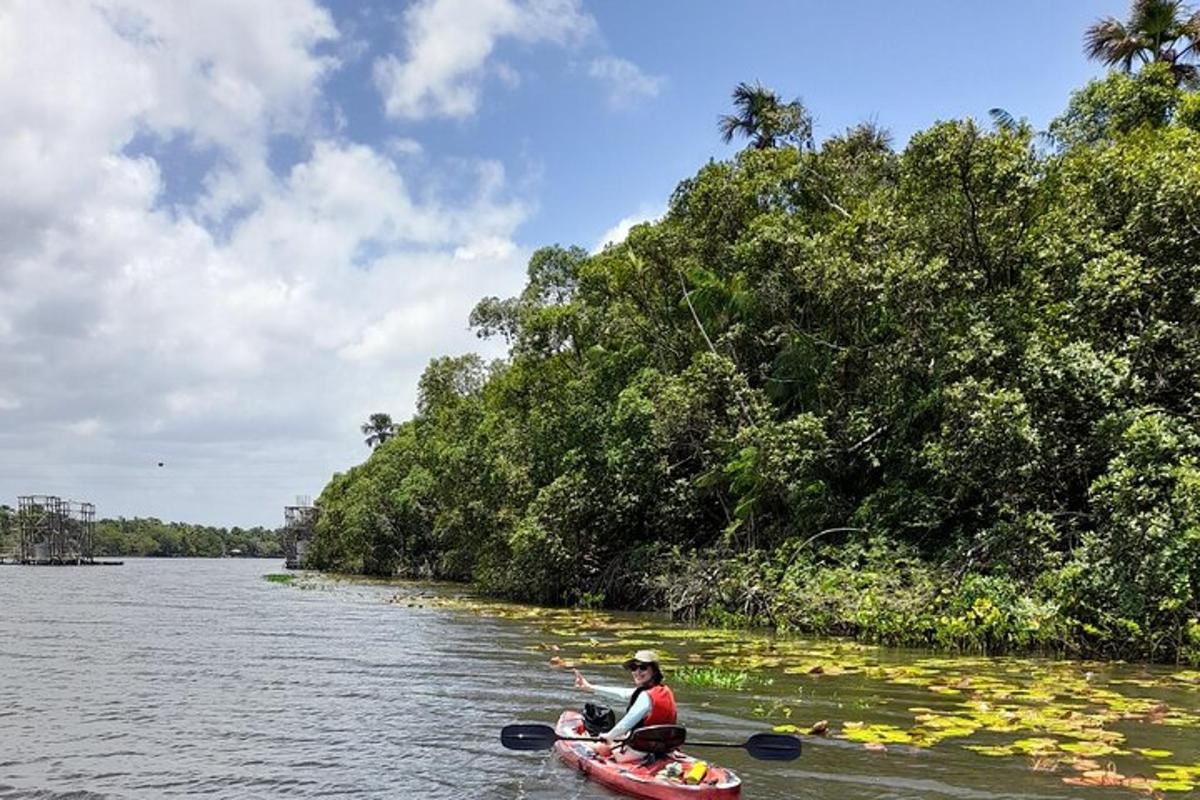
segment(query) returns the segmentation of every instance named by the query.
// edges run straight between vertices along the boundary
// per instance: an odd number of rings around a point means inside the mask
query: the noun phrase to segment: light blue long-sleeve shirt
[[[623,737],[648,716],[652,709],[652,705],[649,695],[643,691],[624,715],[606,735],[614,739]],[[595,692],[612,700],[628,703],[635,689],[623,687],[600,686],[592,686]]]

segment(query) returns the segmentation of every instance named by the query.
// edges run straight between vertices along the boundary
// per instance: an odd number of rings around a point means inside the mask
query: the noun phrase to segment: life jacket
[[[649,696],[651,703],[651,710],[647,715],[636,727],[659,725],[675,725],[677,721],[677,714],[675,700],[669,687],[661,684],[648,688],[637,688],[631,698],[627,710],[632,707],[640,693],[644,692]]]

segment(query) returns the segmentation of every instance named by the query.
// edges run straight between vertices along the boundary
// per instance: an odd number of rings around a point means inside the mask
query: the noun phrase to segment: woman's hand
[[[574,687],[590,693],[594,691],[594,687],[590,683],[577,669],[573,670],[574,676]]]

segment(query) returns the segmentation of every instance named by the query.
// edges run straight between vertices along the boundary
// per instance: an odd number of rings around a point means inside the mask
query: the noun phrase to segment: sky
[[[411,417],[419,375],[432,357],[473,351],[500,358],[499,344],[477,340],[466,325],[470,310],[483,296],[517,294],[532,250],[553,243],[596,249],[662,212],[676,183],[739,148],[721,143],[716,124],[736,83],[758,81],[813,111],[818,139],[868,119],[890,130],[897,145],[940,119],[986,116],[996,106],[1041,128],[1065,107],[1070,92],[1103,72],[1082,55],[1082,32],[1097,17],[1126,15],[1127,3],[1092,0],[762,2],[705,0],[417,0],[409,3],[338,0],[206,0],[201,4],[138,0],[0,0],[0,497],[14,507],[20,494],[50,494],[96,504],[99,517],[142,516],[224,526],[281,525],[284,506],[319,494],[327,480],[370,454],[358,428],[373,411]]]

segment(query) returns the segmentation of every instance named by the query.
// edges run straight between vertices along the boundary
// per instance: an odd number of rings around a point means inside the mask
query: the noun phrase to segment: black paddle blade
[[[552,748],[558,738],[554,729],[548,725],[534,724],[511,724],[502,728],[501,735],[501,743],[505,748],[523,751],[546,750]]]
[[[801,752],[801,740],[794,736],[785,734],[761,733],[753,736],[747,741],[744,747],[752,757],[762,760],[777,760],[781,761],[792,760],[798,757]]]
[[[633,749],[652,754],[663,754],[668,753],[678,748],[686,741],[686,729],[681,726],[671,725],[658,725],[635,729],[626,740],[626,744]]]

